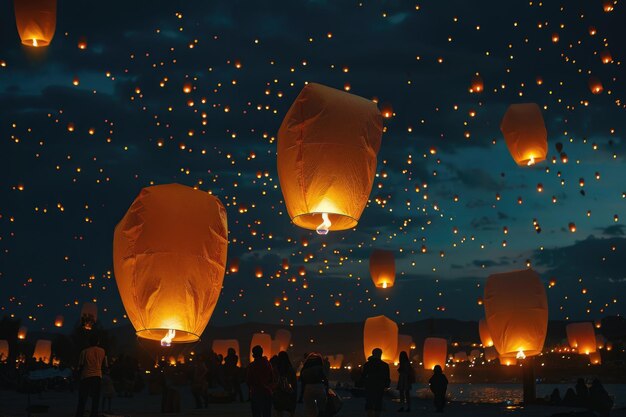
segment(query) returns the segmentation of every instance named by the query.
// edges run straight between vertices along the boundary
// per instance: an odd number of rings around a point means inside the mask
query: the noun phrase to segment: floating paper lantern
[[[501,356],[533,356],[541,353],[546,336],[548,320],[548,306],[546,292],[537,273],[530,269],[490,275],[486,282],[484,292],[486,322],[495,346]]]
[[[612,56],[610,51],[606,50],[605,50],[600,53],[600,57],[603,64],[608,64],[612,62],[613,60]]]
[[[56,0],[14,0],[14,8],[17,28],[22,44],[34,47],[44,47],[49,45],[55,33],[56,25],[56,14],[57,4]]]
[[[263,349],[263,355],[267,357],[267,358],[271,358],[273,353],[272,350],[272,338],[269,334],[261,333],[254,333],[251,340],[250,349],[250,362],[254,361],[253,360],[252,353],[252,348],[257,345],[260,345]]]
[[[18,330],[17,337],[19,340],[23,340],[27,338],[26,337],[28,331],[27,327],[23,326],[21,326]]]
[[[589,359],[591,364],[594,365],[600,365],[602,364],[602,360],[600,352],[591,352],[589,355]]]
[[[289,270],[290,265],[289,264],[289,260],[287,258],[283,258],[282,260],[282,264],[281,265],[283,270]]]
[[[475,74],[472,79],[471,84],[469,90],[470,93],[479,93],[483,92],[484,88],[484,83],[482,78],[479,74]]]
[[[217,339],[212,341],[212,351],[217,355],[222,355],[223,360],[228,354],[228,349],[233,348],[239,358],[238,363],[239,366],[241,362],[241,358],[239,354],[240,350],[239,349],[239,344],[238,340],[234,339]]]
[[[582,322],[580,323],[571,323],[566,326],[566,331],[568,342],[571,348],[576,349],[581,354],[588,354],[596,351],[596,340],[594,328],[592,322]]]
[[[378,348],[382,349],[382,360],[391,363],[395,360],[398,346],[398,325],[392,320],[383,315],[374,317],[371,317],[366,320],[364,326],[363,336],[364,354],[366,359],[371,356],[373,349]]]
[[[393,286],[395,281],[395,261],[393,252],[379,249],[374,249],[370,255],[369,266],[371,277],[374,284],[377,288],[389,288]]]
[[[600,94],[603,92],[604,88],[602,83],[599,78],[593,76],[589,78],[588,84],[590,91],[594,94]]]
[[[291,334],[288,330],[282,329],[278,329],[275,334],[274,340],[277,342],[277,346],[278,350],[274,351],[275,355],[282,351],[287,351],[291,340]]]
[[[226,263],[227,243],[227,220],[225,210],[219,199],[207,193],[177,184],[170,184],[144,188],[115,229],[113,250],[116,280],[125,309],[139,337],[160,341],[165,347],[174,342],[195,342],[199,339],[213,312],[221,290]]]
[[[382,128],[382,117],[375,103],[369,100],[312,82],[304,87],[287,113],[278,132],[278,147],[277,162],[279,179],[288,213],[294,224],[305,229],[316,230],[321,235],[330,231],[350,229],[356,226],[368,199],[376,173],[377,155],[381,144]]]
[[[55,318],[54,322],[54,326],[59,328],[63,326],[64,322],[64,317],[61,315],[57,315]]]
[[[492,346],[488,347],[486,347],[484,351],[484,356],[485,360],[490,361],[492,361],[498,358],[498,354],[496,349]]]
[[[261,266],[256,266],[255,269],[255,277],[258,278],[262,278],[263,276],[263,271]]]
[[[447,352],[447,340],[440,338],[430,337],[425,339],[423,350],[423,365],[425,370],[432,370],[436,365],[440,365],[442,368],[445,367]]]
[[[547,141],[547,133],[541,111],[539,107],[536,103],[523,103],[510,105],[502,120],[500,128],[504,136],[509,151],[516,163],[520,166],[529,166],[542,161],[546,158],[548,148]]]
[[[466,352],[465,351],[455,352],[453,359],[455,363],[459,363],[464,362],[468,360],[468,356]]]
[[[97,320],[97,306],[95,303],[87,302],[83,304],[81,311],[81,324],[85,329],[90,330],[92,329]]]
[[[596,337],[596,347],[598,350],[604,348],[606,343],[606,340],[603,335],[599,334],[597,334]]]
[[[37,340],[34,351],[32,356],[36,361],[40,361],[44,363],[49,364],[51,359],[51,348],[52,342],[49,340],[41,339]]]
[[[230,264],[229,269],[230,273],[237,273],[239,270],[239,259],[237,258],[233,258],[230,262]]]
[[[335,354],[337,355],[327,357],[330,365],[330,369],[341,369],[343,363],[344,355],[342,354]]]
[[[481,351],[477,349],[472,349],[468,357],[470,361],[474,361],[480,358],[481,354]]]
[[[489,347],[493,346],[493,340],[490,333],[486,323],[485,319],[480,319],[479,324],[479,333],[481,342],[484,348],[485,347]]]
[[[0,340],[0,362],[6,362],[8,358],[9,354],[9,344],[7,340]]]

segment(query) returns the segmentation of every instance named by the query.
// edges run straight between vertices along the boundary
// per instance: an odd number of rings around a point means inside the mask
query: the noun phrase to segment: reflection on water
[[[521,384],[449,384],[447,393],[450,400],[457,401],[492,403],[505,403],[514,404],[522,401],[523,393]],[[614,399],[616,407],[622,407],[626,406],[626,385],[622,384],[608,384],[604,387]],[[549,396],[554,389],[558,388],[562,397],[567,389],[573,387],[573,384],[569,385],[565,384],[537,384],[537,398]],[[416,391],[416,396],[422,398],[431,398],[431,394],[427,386],[420,386]]]

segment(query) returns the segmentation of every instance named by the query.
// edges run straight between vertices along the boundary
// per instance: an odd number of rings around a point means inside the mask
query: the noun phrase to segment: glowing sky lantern
[[[470,361],[474,361],[480,358],[481,354],[481,351],[478,349],[473,349],[468,356],[468,357]]]
[[[512,157],[519,166],[529,166],[545,160],[548,151],[547,136],[547,132],[541,110],[536,103],[511,104],[502,119],[500,128],[504,136],[507,146]]]
[[[9,344],[7,340],[0,340],[0,362],[6,362],[8,358],[9,354]]]
[[[19,340],[23,340],[27,338],[26,337],[28,331],[27,327],[23,326],[21,326],[18,330],[17,337]]]
[[[177,184],[169,184],[144,188],[140,193],[115,229],[113,249],[115,278],[126,312],[139,337],[159,341],[166,347],[173,342],[195,342],[199,339],[213,312],[221,290],[225,270],[227,250],[227,221],[226,212],[219,199],[205,192]]]
[[[97,313],[98,309],[96,304],[91,302],[87,302],[83,304],[81,311],[81,324],[85,329],[90,330],[92,329],[94,324],[96,323],[98,314]]]
[[[519,355],[519,357],[532,356],[539,354],[543,348],[547,330],[548,318],[548,306],[546,292],[538,274],[531,269],[489,275],[484,288],[485,310],[486,321],[495,347],[501,356]]]
[[[592,365],[600,365],[602,364],[602,360],[600,352],[591,352],[589,355],[589,360]]]
[[[481,342],[484,348],[485,347],[489,347],[493,346],[493,340],[490,333],[488,328],[485,319],[480,319],[479,324],[479,334]]]
[[[52,343],[50,340],[38,339],[36,343],[32,357],[37,361],[40,361],[47,364],[50,363],[51,357],[51,351]]]
[[[291,334],[288,330],[282,329],[278,329],[275,334],[274,339],[277,343],[278,350],[273,353],[277,354],[281,351],[287,351],[291,340]]]
[[[592,322],[581,322],[579,323],[571,323],[566,326],[566,332],[569,345],[581,354],[588,354],[596,351],[597,346],[595,332]]]
[[[228,353],[228,349],[230,348],[234,349],[238,357],[239,357],[238,364],[240,364],[241,360],[239,344],[238,340],[234,339],[217,339],[212,341],[212,348],[211,348],[214,353],[218,355],[222,355],[222,359],[226,357]]]
[[[498,359],[499,359],[500,364],[504,366],[513,366],[517,365],[517,360],[516,355],[499,355]]]
[[[238,258],[234,258],[230,261],[229,268],[230,273],[237,273],[239,270],[239,260]]]
[[[366,320],[364,325],[363,336],[364,355],[366,359],[372,354],[372,349],[379,348],[383,350],[382,358],[383,361],[391,363],[396,359],[398,344],[398,325],[392,320],[383,315],[374,317],[371,317]]]
[[[279,179],[288,213],[294,224],[305,229],[315,230],[320,234],[325,234],[329,231],[343,230],[355,227],[367,202],[375,177],[378,153],[382,135],[382,117],[375,103],[370,100],[311,82],[304,87],[287,113],[279,129],[277,161]]]
[[[250,362],[254,361],[253,360],[252,353],[252,348],[257,345],[260,345],[263,349],[263,356],[266,356],[268,359],[272,357],[273,354],[272,349],[272,338],[269,334],[263,333],[254,333],[251,340],[250,347]]]
[[[459,363],[464,362],[468,360],[468,356],[466,352],[464,351],[459,351],[454,354],[454,361],[455,363]]]
[[[437,365],[445,367],[447,352],[447,340],[442,338],[429,337],[424,340],[423,355],[423,365],[425,370],[432,370]]]
[[[471,84],[469,90],[470,93],[479,93],[483,92],[484,88],[484,83],[482,78],[477,72],[472,78]]]
[[[603,84],[602,83],[599,78],[595,77],[596,76],[591,76],[589,79],[588,84],[590,91],[594,94],[601,94],[604,90]]]
[[[14,8],[17,28],[22,44],[34,47],[44,47],[49,45],[55,33],[56,25],[56,18],[57,0],[14,0]]]
[[[59,328],[63,326],[64,322],[64,317],[61,315],[57,315],[55,318],[54,325],[55,327],[59,327]]]
[[[330,365],[330,369],[341,369],[343,362],[344,358],[344,354],[335,354],[337,355],[327,356]]]
[[[372,280],[374,284],[377,288],[389,288],[393,286],[395,281],[395,265],[394,252],[380,249],[376,249],[371,252],[369,263],[369,267]]]

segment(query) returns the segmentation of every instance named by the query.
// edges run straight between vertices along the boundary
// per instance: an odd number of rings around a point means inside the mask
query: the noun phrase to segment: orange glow
[[[23,340],[27,338],[26,337],[28,331],[27,327],[23,326],[21,326],[18,330],[17,337],[19,340]]]
[[[570,346],[575,349],[581,354],[589,354],[596,351],[597,346],[595,333],[593,325],[591,322],[582,322],[580,323],[571,323],[566,326],[567,339]]]
[[[482,78],[478,73],[473,76],[469,90],[470,93],[482,93],[484,89],[484,83]]]
[[[602,83],[597,77],[593,76],[589,78],[589,80],[588,84],[590,91],[594,94],[601,94],[604,90]]]
[[[44,363],[49,364],[51,359],[51,348],[52,342],[49,340],[39,339],[36,343],[32,357],[37,361],[40,361]]]
[[[241,365],[241,358],[239,344],[238,340],[234,339],[217,339],[212,341],[212,351],[217,355],[221,355],[223,359],[227,356],[229,347],[235,350],[235,352],[239,358],[238,361],[238,365]]]
[[[545,160],[548,148],[547,141],[547,134],[541,110],[536,103],[526,103],[522,104],[512,104],[508,109],[502,120],[500,128],[504,136],[507,146],[512,157],[519,166],[528,166]]]
[[[392,364],[396,357],[398,345],[398,325],[392,320],[383,315],[382,316],[370,317],[365,321],[363,333],[363,342],[365,359],[372,355],[372,349],[379,348],[383,350],[382,360]]]
[[[63,326],[64,321],[64,317],[61,315],[57,315],[54,322],[54,326],[59,328]]]
[[[263,356],[266,356],[267,358],[271,358],[273,354],[272,349],[272,338],[269,334],[261,333],[254,333],[251,340],[250,349],[250,362],[254,361],[253,360],[252,353],[252,348],[257,345],[260,345],[263,349]]]
[[[427,370],[432,370],[436,365],[440,365],[442,368],[445,367],[447,352],[447,339],[429,337],[424,340],[423,355],[423,367]]]
[[[395,280],[395,261],[393,252],[379,249],[375,249],[371,253],[369,261],[369,267],[372,280],[374,284],[377,288],[388,288],[393,287]]]
[[[5,362],[7,361],[9,354],[9,344],[7,340],[0,340],[0,363]]]
[[[479,324],[479,333],[481,342],[484,347],[489,347],[493,346],[494,343],[486,323],[485,319],[480,319]]]
[[[56,0],[14,0],[14,6],[17,29],[23,45],[35,47],[45,47],[49,45],[54,36],[56,28],[56,14],[57,4]]]
[[[98,312],[97,306],[95,303],[87,302],[83,304],[81,312],[81,321],[82,327],[87,330],[91,330],[97,320]]]

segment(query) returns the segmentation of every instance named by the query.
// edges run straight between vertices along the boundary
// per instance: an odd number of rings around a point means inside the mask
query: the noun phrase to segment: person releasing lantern
[[[502,120],[500,128],[504,136],[507,146],[512,157],[519,166],[529,166],[545,160],[548,148],[547,141],[547,133],[543,117],[539,106],[535,103],[524,103],[522,104],[513,104],[509,106]]]
[[[581,354],[589,354],[595,352],[597,345],[595,333],[593,325],[591,322],[581,322],[579,323],[571,323],[566,326],[567,339],[571,348],[576,349]]]
[[[324,234],[331,230],[345,230],[356,226],[369,197],[376,171],[377,155],[381,144],[382,128],[382,117],[375,103],[363,98],[315,83],[310,83],[304,87],[287,113],[279,129],[277,164],[280,184],[289,215],[295,225]]]
[[[22,44],[34,47],[44,47],[48,46],[54,37],[56,26],[56,18],[57,0],[14,0],[14,8],[17,28]]]
[[[382,360],[391,363],[395,360],[398,346],[398,325],[392,320],[383,315],[371,317],[365,321],[363,333],[363,341],[365,360],[372,354],[373,349],[378,348],[382,349]]]
[[[177,184],[169,184],[144,188],[140,193],[115,229],[113,249],[115,277],[126,312],[139,337],[160,341],[165,346],[174,343],[195,342],[199,339],[211,316],[220,294],[226,264],[227,244],[227,220],[225,210],[219,199],[207,193]]]
[[[395,282],[395,261],[393,252],[379,249],[376,249],[371,252],[369,263],[370,274],[373,282],[376,287],[385,289],[393,286]]]
[[[447,340],[442,338],[429,337],[424,340],[423,351],[423,365],[425,370],[432,370],[437,365],[445,367],[447,352]]]
[[[489,275],[484,288],[485,312],[486,323],[492,337],[494,345],[501,356],[506,357],[513,355],[520,358],[540,354],[546,337],[548,318],[548,306],[546,292],[537,273],[531,269]]]

